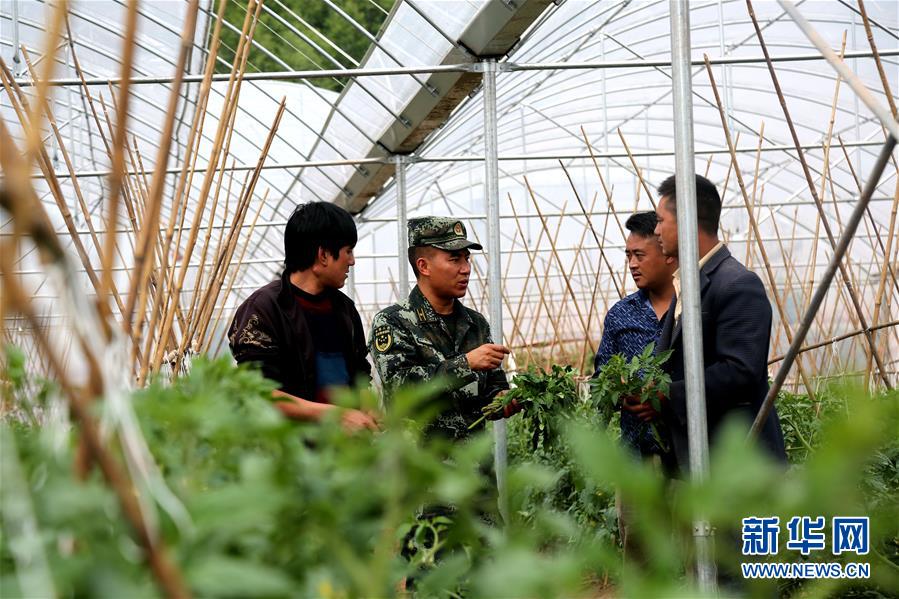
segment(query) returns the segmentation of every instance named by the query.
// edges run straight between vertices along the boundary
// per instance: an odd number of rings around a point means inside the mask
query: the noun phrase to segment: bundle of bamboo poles
[[[135,137],[127,132],[138,3],[130,2],[123,41],[121,84],[109,90],[110,105],[102,93],[95,97],[86,83],[71,35],[63,36],[68,17],[64,8],[47,32],[53,42],[41,59],[44,72],[38,73],[26,48],[22,49],[35,92],[30,96],[16,81],[7,65],[0,61],[0,78],[30,148],[22,154],[34,157],[22,166],[30,170],[35,161],[63,222],[72,247],[94,291],[104,327],[119,326],[130,341],[130,362],[137,384],[143,384],[149,374],[165,366],[177,366],[186,353],[199,351],[209,344],[209,331],[220,296],[229,294],[246,249],[246,223],[253,201],[257,218],[266,200],[255,195],[260,173],[286,105],[281,101],[256,165],[242,181],[234,182],[234,171],[228,168],[240,92],[254,33],[262,4],[253,0],[248,4],[242,32],[213,133],[205,119],[219,47],[225,1],[220,2],[200,87],[174,183],[167,179],[179,99],[183,96],[182,79],[194,37],[198,3],[193,2],[188,9],[192,31],[185,30],[154,161],[148,170]],[[88,208],[91,199],[82,188],[53,111],[48,85],[60,39],[68,44],[92,124],[112,167],[105,190],[105,220],[100,224]],[[55,143],[68,171],[72,194],[65,194],[47,147]],[[208,155],[201,156],[199,150],[202,137],[214,139]],[[86,244],[76,226],[79,219],[87,224],[88,236]],[[36,143],[45,127],[51,129],[49,144]],[[116,261],[125,265],[125,278],[113,276]],[[10,124],[4,143],[16,148]],[[199,269],[193,263],[199,257]]]
[[[155,529],[154,511],[159,498],[145,479],[155,472],[139,433],[122,420],[112,433],[121,451],[116,451],[101,435],[99,425],[89,406],[94,401],[120,402],[119,409],[130,409],[121,397],[167,363],[176,368],[184,356],[209,344],[209,328],[219,296],[229,294],[248,243],[244,225],[254,201],[254,224],[266,200],[256,195],[256,186],[283,113],[286,99],[281,101],[254,169],[235,187],[236,205],[231,209],[233,174],[226,176],[240,92],[261,2],[250,0],[209,155],[199,155],[226,0],[220,0],[195,109],[172,195],[166,198],[166,181],[185,68],[195,38],[199,1],[191,0],[187,6],[173,79],[153,165],[146,169],[136,138],[128,132],[132,72],[138,12],[138,2],[128,3],[123,39],[120,84],[109,90],[111,103],[90,93],[68,29],[68,7],[65,1],[56,2],[47,29],[45,50],[39,61],[32,61],[27,49],[21,48],[33,83],[30,93],[19,85],[8,67],[0,59],[0,79],[18,123],[8,123],[0,117],[0,163],[3,173],[0,206],[10,217],[11,235],[0,240],[1,317],[14,316],[28,322],[33,346],[31,361],[59,386],[78,425],[83,459],[76,467],[82,472],[96,464],[115,493],[162,591],[168,596],[185,597],[188,589]],[[88,207],[90,200],[81,185],[54,114],[50,86],[60,47],[68,43],[94,127],[112,167],[105,190],[104,222],[95,222]],[[35,247],[44,273],[57,292],[57,305],[74,337],[73,346],[88,375],[74,372],[39,313],[39,308],[16,268]],[[55,144],[69,172],[73,198],[68,195],[55,173],[49,144]],[[58,214],[51,215],[34,187],[36,169],[40,173]],[[191,293],[183,293],[192,260],[199,253],[201,266],[193,279]],[[72,249],[57,236],[53,222],[62,220]],[[86,223],[90,239],[86,245],[75,225],[78,218]],[[116,260],[126,265],[126,281],[113,277]],[[82,289],[80,269],[88,276],[91,294]],[[201,185],[193,185],[195,173],[204,172]],[[14,339],[4,329],[4,344]],[[205,223],[206,235],[198,242]]]
[[[123,49],[123,77],[117,89],[110,89],[109,104],[102,93],[95,97],[83,81],[81,91],[111,163],[105,223],[94,223],[45,92],[29,99],[3,64],[0,74],[23,131],[29,129],[33,112],[44,116],[71,176],[74,198],[67,198],[46,149],[38,143],[34,156],[72,241],[72,246],[98,298],[104,322],[118,324],[130,341],[130,362],[136,382],[143,384],[150,373],[169,366],[177,370],[187,354],[208,351],[220,338],[219,324],[228,320],[227,305],[247,250],[246,244],[265,203],[258,201],[247,235],[247,221],[258,177],[258,168],[235,185],[233,170],[227,168],[238,99],[260,5],[249,3],[220,118],[214,129],[212,153],[198,166],[214,64],[219,47],[220,19],[212,32],[202,84],[170,198],[164,192],[165,168],[171,146],[173,116],[180,80],[173,87],[163,133],[152,169],[146,170],[136,141],[127,134],[130,65],[134,44],[134,12],[130,10]],[[584,129],[583,145],[589,151],[599,184],[589,206],[562,162],[559,175],[569,182],[572,194],[559,215],[549,214],[528,180],[523,177],[521,196],[507,198],[515,226],[507,252],[502,298],[507,318],[506,337],[519,353],[519,365],[563,359],[585,365],[600,342],[603,314],[632,287],[625,265],[615,260],[608,247],[625,239],[623,216]],[[832,172],[835,162],[830,149],[836,140],[851,171],[847,147],[833,134],[840,80],[836,81],[821,170],[810,169],[798,141],[790,156],[801,167],[816,207],[814,241],[808,262],[773,264],[768,255],[793,256],[797,245],[796,217],[790,232],[781,229],[773,209],[764,205],[765,188],[759,171],[761,151],[768,142],[763,122],[759,124],[753,174],[736,160],[739,135],[732,140],[712,70],[707,70],[728,151],[723,195],[727,203],[729,184],[749,223],[743,260],[760,272],[777,312],[771,350],[773,362],[793,337],[795,307],[807,305],[814,286],[820,234],[833,249],[833,229],[842,225]],[[865,376],[882,381],[897,368],[890,349],[899,339],[894,322],[899,285],[895,274],[897,204],[894,200],[889,224],[875,223],[872,214],[864,223],[867,235],[884,259],[863,264],[848,255],[841,270],[842,283],[818,319],[819,339],[797,365],[797,379],[813,396],[818,374],[851,369],[863,355]],[[617,132],[628,161],[611,160],[612,167],[626,170],[635,177],[635,208],[645,195],[644,210],[653,207],[653,192],[622,130]],[[526,255],[526,273],[517,282],[511,280],[513,256]],[[114,261],[131,262],[125,282],[112,277]],[[893,98],[872,38],[868,36],[888,99]],[[538,225],[536,241],[525,235],[521,219],[530,217]],[[864,287],[862,272],[878,272],[876,291]],[[23,50],[37,92],[41,91],[41,76]],[[282,104],[259,160],[262,164],[280,118]],[[761,229],[763,219],[773,228],[774,241],[764,240]],[[570,252],[559,246],[560,235],[578,241]],[[115,232],[123,211],[127,247]],[[88,224],[85,244],[75,223],[79,217]],[[68,41],[78,74],[84,79],[70,35]],[[484,290],[486,277],[476,263],[474,275]],[[470,299],[484,312],[486,292]],[[382,306],[359,306],[366,317]],[[601,226],[597,226],[597,204],[603,207]],[[824,212],[829,193],[834,213]],[[528,215],[519,215],[521,205],[529,206]],[[777,76],[769,63],[775,90]]]

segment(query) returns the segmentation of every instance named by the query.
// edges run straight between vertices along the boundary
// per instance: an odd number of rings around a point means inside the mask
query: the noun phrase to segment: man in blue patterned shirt
[[[663,320],[674,293],[672,276],[678,265],[676,259],[663,256],[658,238],[654,233],[657,215],[653,212],[643,212],[632,215],[624,225],[630,232],[626,241],[626,256],[630,272],[639,290],[623,298],[610,309],[605,317],[603,335],[594,363],[596,376],[600,368],[615,354],[621,354],[628,359],[640,354],[649,343],[658,342]],[[659,455],[664,459],[668,452],[661,448],[652,433],[649,425],[627,410],[621,410],[621,430],[623,443],[643,457]]]
[[[662,254],[660,242],[654,231],[656,224],[656,212],[634,213],[624,224],[630,233],[626,240],[625,252],[629,270],[639,290],[617,302],[608,312],[605,318],[602,339],[594,361],[594,378],[598,375],[599,370],[614,354],[621,354],[628,359],[640,354],[649,343],[658,342],[664,319],[674,294],[672,275],[678,267],[677,260]],[[623,444],[647,460],[658,456],[666,473],[672,475],[675,463],[665,429],[657,422],[658,432],[669,447],[660,447],[652,432],[649,424],[627,410],[621,410],[620,426]],[[625,551],[639,549],[627,540],[628,523],[634,519],[625,502],[619,501],[619,527]]]

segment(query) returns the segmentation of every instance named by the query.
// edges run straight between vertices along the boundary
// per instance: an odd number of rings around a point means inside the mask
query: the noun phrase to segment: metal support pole
[[[408,247],[406,170],[407,156],[398,154],[393,157],[396,167],[395,175],[396,185],[397,227],[398,287],[398,303],[403,301],[409,296],[409,265],[406,251]]]
[[[670,0],[673,99],[674,113],[678,240],[678,254],[681,276],[682,330],[687,406],[689,455],[691,476],[696,483],[707,479],[709,466],[700,303],[698,256],[698,235],[692,105],[689,4],[680,0]],[[716,571],[713,556],[713,539],[710,525],[701,514],[695,514],[693,532],[696,548],[696,564],[698,584],[701,592],[713,594],[716,588]]]
[[[489,319],[494,343],[503,344],[503,333],[500,225],[499,212],[497,114],[496,101],[496,84],[497,64],[495,59],[487,58],[482,61],[483,71],[485,162],[485,178],[489,300]],[[508,521],[508,508],[506,484],[507,456],[507,433],[505,420],[494,421],[495,448],[494,453],[500,512],[504,520]]]
[[[12,0],[12,16],[13,38],[13,55],[12,59],[13,65],[13,76],[17,78],[23,75],[24,67],[24,62],[21,57],[20,52],[19,23],[19,0]]]
[[[841,261],[846,253],[859,224],[866,212],[867,207],[896,145],[896,138],[889,136],[880,153],[863,191],[856,205],[814,294],[780,368],[752,425],[750,436],[756,436],[760,430],[774,404],[775,399],[800,351],[805,338],[828,291]]]
[[[357,298],[355,280],[355,266],[349,270],[347,281],[344,291],[348,297],[356,302]]]

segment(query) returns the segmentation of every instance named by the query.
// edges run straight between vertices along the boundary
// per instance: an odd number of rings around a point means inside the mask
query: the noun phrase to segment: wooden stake
[[[117,230],[119,207],[119,195],[122,182],[125,162],[126,134],[130,96],[130,84],[136,33],[138,4],[137,0],[130,0],[126,14],[125,33],[123,44],[121,82],[119,87],[120,99],[118,103],[117,122],[113,144],[112,167],[109,182],[110,188],[104,250],[102,256],[102,272],[101,289],[99,300],[104,306],[107,302],[107,294],[114,287],[112,277],[112,264],[117,245]]]
[[[640,184],[645,191],[654,211],[657,207],[653,197],[653,195],[642,176],[642,171],[638,166],[625,139],[623,134],[619,128],[617,132],[620,138],[638,178]]]
[[[230,133],[233,129],[228,128],[236,111],[240,88],[249,52],[249,47],[262,4],[256,0],[251,0],[248,5],[238,51],[238,57],[231,71],[225,99],[222,117],[219,121],[208,168],[205,175],[198,202],[195,207],[195,216],[174,287],[171,291],[171,296],[176,300],[180,297],[192,253],[198,234],[198,227],[211,188],[218,171],[224,168],[230,140]],[[171,329],[175,311],[171,308],[166,312],[162,325],[162,338],[166,339]],[[151,363],[153,369],[158,368],[162,361],[165,347],[161,344],[157,348]]]
[[[753,8],[751,0],[745,0],[761,47],[787,124],[804,174],[815,204],[821,216],[821,220],[833,252],[836,247],[836,241],[824,211],[823,205],[812,180],[810,171],[787,106],[785,98],[781,89]],[[853,287],[851,278],[843,260],[838,265],[847,292],[851,300],[859,321],[865,330],[869,330],[857,293]],[[871,334],[867,331],[865,338],[877,364],[882,381],[889,390],[893,388],[886,374],[884,364],[876,349]]]
[[[559,163],[568,180],[580,208],[587,222],[587,226],[593,235],[602,258],[610,272],[620,297],[623,297],[623,280],[620,288],[616,282],[614,279],[614,271],[606,256],[597,234],[593,226],[589,215],[585,209],[571,177],[561,160],[560,160]],[[526,185],[527,181],[525,177]]]
[[[764,264],[772,295],[789,341],[792,343],[792,331],[778,291],[777,281],[772,269],[760,234],[758,230],[758,226],[750,205],[748,195],[737,160],[735,149],[731,140],[726,117],[708,57],[704,55],[707,72],[718,109],[725,138],[729,151],[734,171],[749,217],[749,221],[754,233],[760,254]],[[814,401],[815,392],[804,372],[801,358],[797,358],[796,364],[810,398]]]
[[[130,330],[136,303],[141,314],[145,308],[149,274],[153,264],[155,246],[151,241],[156,238],[164,190],[164,184],[172,140],[177,107],[179,102],[185,65],[194,41],[198,7],[198,0],[189,0],[172,87],[164,120],[150,188],[149,202],[144,225],[135,253],[135,266],[124,316],[125,324]]]
[[[586,335],[590,334],[587,327],[576,298],[571,286],[570,281],[557,250],[554,242],[550,239],[551,251],[552,255],[554,256],[565,283],[566,288],[574,304],[578,318]],[[542,214],[537,201],[530,186],[528,179],[524,177],[525,184],[543,227],[547,227],[546,221]],[[564,218],[560,215],[560,222]],[[580,202],[579,196],[575,193],[576,196]],[[594,349],[591,342],[591,350]],[[560,306],[565,304],[561,301]]]

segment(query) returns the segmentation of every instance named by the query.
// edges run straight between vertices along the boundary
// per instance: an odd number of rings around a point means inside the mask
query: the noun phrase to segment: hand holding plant
[[[493,420],[509,417],[522,410],[545,412],[558,411],[559,405],[568,405],[576,396],[576,391],[571,386],[570,380],[573,369],[554,365],[551,372],[545,373],[533,370],[517,374],[513,380],[514,388],[504,393],[497,394],[491,402],[482,408],[483,417],[474,422],[469,428],[474,428],[486,419]]]
[[[638,416],[644,422],[652,420],[661,410],[662,399],[667,395],[671,381],[670,376],[663,370],[662,366],[672,354],[670,349],[655,355],[655,343],[650,343],[644,349],[642,353],[628,360],[622,354],[615,354],[600,368],[598,376],[591,381],[591,394],[596,405],[603,411],[611,411],[621,406]],[[663,443],[655,423],[651,424],[653,435],[663,448],[667,445]]]

